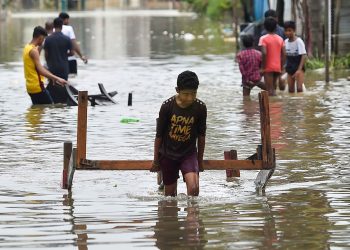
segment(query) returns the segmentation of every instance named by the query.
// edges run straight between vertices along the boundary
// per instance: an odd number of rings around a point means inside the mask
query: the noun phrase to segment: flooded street
[[[350,130],[350,84],[344,77],[325,85],[322,75],[307,70],[306,92],[299,94],[277,93],[276,97],[270,98],[271,132],[273,145],[276,149],[277,168],[266,189],[266,195],[258,195],[255,191],[254,180],[258,171],[241,171],[241,177],[233,182],[226,182],[225,171],[206,171],[200,174],[200,196],[194,199],[187,200],[185,184],[179,179],[178,198],[164,198],[157,188],[155,174],[144,171],[75,171],[72,193],[61,189],[60,184],[63,165],[63,141],[76,141],[77,108],[58,105],[33,107],[26,92],[21,58],[22,48],[31,38],[33,27],[44,24],[50,13],[14,16],[0,25],[0,248],[11,249],[175,249],[350,249],[350,168],[349,164]],[[119,91],[115,98],[119,103],[115,105],[88,107],[87,155],[89,159],[152,159],[155,130],[155,123],[161,103],[175,93],[177,75],[187,69],[195,71],[200,79],[198,98],[206,103],[208,109],[206,159],[223,159],[223,151],[234,149],[238,150],[238,159],[244,159],[254,153],[260,141],[258,89],[253,90],[250,98],[243,99],[238,66],[234,61],[234,44],[218,34],[222,27],[217,24],[185,15],[137,12],[126,15],[110,12],[84,16],[71,14],[71,21],[83,51],[90,59],[86,66],[79,60],[78,76],[70,80],[78,90],[88,90],[90,94],[99,92],[97,83],[103,83],[108,91]],[[119,122],[124,117],[140,118],[139,123],[127,124]],[[127,107],[128,92],[133,92],[133,107]]]

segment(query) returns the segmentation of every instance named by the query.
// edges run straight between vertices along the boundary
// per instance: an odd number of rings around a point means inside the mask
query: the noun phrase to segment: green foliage
[[[325,67],[325,63],[324,60],[322,60],[318,58],[311,58],[313,59],[308,59],[305,65],[306,68],[309,69],[313,70],[314,69],[324,68]]]
[[[209,0],[208,2],[208,6],[206,12],[207,16],[208,16],[212,19],[218,20],[219,19],[222,17],[223,17],[223,13],[232,9],[232,2],[229,0]]]
[[[332,67],[336,69],[350,69],[350,53],[349,53],[344,56],[339,57],[339,56],[335,58],[334,59],[332,63]]]
[[[231,12],[232,8],[232,1],[230,0],[183,0],[181,1],[189,3],[192,9],[196,12],[200,14],[204,14],[212,19],[217,20],[221,19],[223,18],[225,13],[227,12]]]
[[[331,63],[330,67],[336,69],[350,69],[350,53],[344,56],[340,56],[334,57]],[[317,58],[312,58],[314,59],[308,59],[306,63],[306,68],[311,70],[325,67],[325,61],[321,59]]]

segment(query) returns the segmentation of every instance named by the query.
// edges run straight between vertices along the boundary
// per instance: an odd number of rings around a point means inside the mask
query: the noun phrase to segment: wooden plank
[[[63,189],[67,189],[68,173],[69,164],[72,152],[72,142],[70,141],[66,141],[68,142],[64,142],[64,146],[63,163],[63,170],[62,175],[61,188]]]
[[[275,165],[276,167],[275,160],[275,152],[273,148],[274,161],[273,168],[269,170],[260,170],[254,182],[258,193],[263,193],[267,184],[267,183],[272,176],[275,170]],[[258,156],[260,153],[261,147],[258,147],[257,152]]]
[[[88,92],[86,91],[79,91],[78,100],[78,106],[77,137],[77,160],[76,165],[77,167],[82,159],[86,159],[86,151],[87,131],[87,117],[88,97]]]
[[[273,159],[273,151],[271,143],[270,121],[269,106],[269,100],[268,93],[267,91],[263,91],[259,93],[260,115],[261,132],[262,154],[262,159],[264,168],[272,168],[274,160]]]
[[[228,181],[232,181],[233,179],[231,178],[236,177],[240,177],[240,170],[238,169],[226,169],[226,180]],[[231,150],[229,151],[224,151],[224,159],[227,160],[237,160],[237,151],[235,150]]]
[[[77,149],[75,148],[73,148],[71,157],[70,158],[68,169],[68,173],[67,188],[69,190],[71,190],[73,182],[73,179],[76,168],[76,163]]]
[[[77,168],[77,170],[150,170],[152,162],[151,160],[89,160],[85,159],[80,162],[80,164]],[[263,169],[263,165],[261,160],[204,160],[204,169],[209,170],[220,170],[231,169],[238,170],[236,169],[245,170],[259,170]]]

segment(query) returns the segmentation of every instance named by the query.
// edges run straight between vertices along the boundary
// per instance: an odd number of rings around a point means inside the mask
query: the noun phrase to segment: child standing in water
[[[154,157],[151,172],[157,172],[161,170],[164,184],[164,192],[166,196],[177,196],[177,180],[179,177],[179,169],[181,171],[187,186],[187,195],[192,196],[198,196],[199,192],[199,171],[203,171],[203,157],[205,145],[206,124],[207,112],[206,105],[196,97],[199,81],[197,75],[191,71],[185,71],[178,75],[176,91],[178,93],[164,102],[161,106],[157,123],[156,136],[154,146]]]
[[[285,62],[285,51],[284,42],[282,38],[278,35],[275,32],[277,25],[277,21],[273,18],[269,17],[265,19],[264,24],[265,29],[267,32],[267,34],[261,37],[259,41],[259,46],[261,46],[262,56],[262,70],[264,74],[264,78],[266,89],[269,93],[270,97],[276,95],[276,90],[277,84]]]
[[[239,65],[239,67],[242,77],[243,96],[249,96],[252,88],[256,86],[260,87],[261,89],[265,89],[265,84],[261,80],[261,76],[260,67],[261,69],[262,56],[261,52],[253,48],[254,40],[253,36],[248,34],[241,37],[244,49],[238,53],[236,59]]]
[[[297,86],[297,92],[303,92],[304,77],[305,67],[304,67],[306,60],[306,52],[305,45],[302,39],[296,36],[295,32],[296,28],[296,25],[294,21],[288,21],[284,23],[285,33],[287,37],[285,41],[286,54],[287,56],[286,71],[288,74],[288,79],[287,77],[288,82],[289,92],[294,94],[295,90],[295,81]]]

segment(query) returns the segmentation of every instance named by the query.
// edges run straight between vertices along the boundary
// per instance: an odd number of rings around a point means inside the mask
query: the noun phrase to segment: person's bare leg
[[[282,73],[279,77],[278,81],[279,89],[282,91],[284,91],[286,86],[285,80],[282,76]]]
[[[169,185],[164,185],[164,195],[167,196],[176,196],[177,194],[177,182],[174,183]]]
[[[256,85],[257,86],[262,89],[265,90],[266,90],[266,86],[264,82],[259,81]]]
[[[274,95],[276,95],[276,92],[277,86],[279,83],[280,74],[275,72],[273,74],[273,81],[274,91]]]
[[[187,195],[190,196],[198,196],[199,194],[199,177],[198,173],[194,172],[189,172],[191,173],[186,173],[184,176],[187,188]]]
[[[302,70],[296,78],[297,88],[297,92],[303,92],[304,77],[304,73]]]
[[[246,87],[243,87],[243,96],[249,96],[250,94],[250,89]]]
[[[288,73],[287,82],[288,80],[288,85],[289,93],[294,93],[295,91],[295,79],[289,74]]]
[[[272,96],[276,95],[274,85],[274,73],[272,72],[267,72],[265,73],[264,74],[264,78],[266,89],[269,93],[270,96]]]

